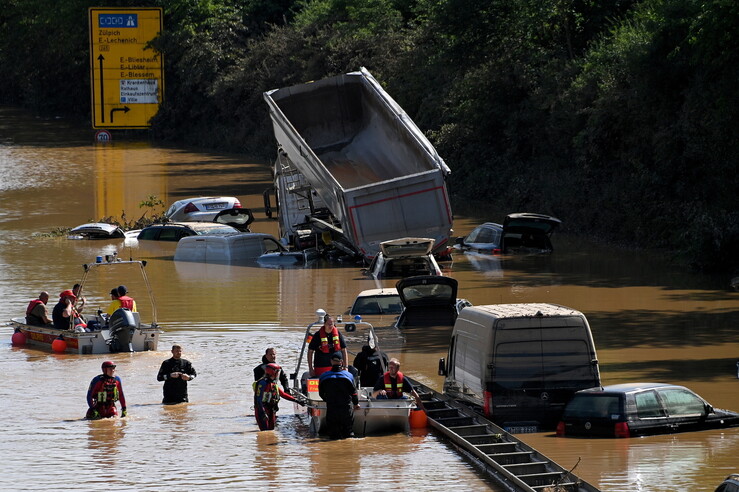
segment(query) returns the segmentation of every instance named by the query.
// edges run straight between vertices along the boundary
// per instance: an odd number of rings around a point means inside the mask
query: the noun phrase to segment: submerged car
[[[174,257],[174,261],[182,261],[212,263],[246,263],[254,261],[262,265],[292,265],[300,263],[304,263],[310,259],[308,252],[290,252],[270,234],[256,233],[240,233],[236,234],[217,236],[213,235],[193,236],[184,238],[178,243]]]
[[[442,275],[441,270],[439,266],[431,252],[435,241],[429,238],[403,238],[381,242],[380,247],[381,251],[375,256],[367,269],[363,270],[366,274],[376,279],[385,278],[401,278],[422,275]]]
[[[467,299],[457,299],[458,281],[450,277],[438,276],[414,276],[397,281],[396,288],[404,309],[394,325],[399,328],[413,326],[453,326],[461,310],[472,305]]]
[[[553,251],[551,236],[561,223],[559,219],[546,215],[531,213],[515,213],[506,216],[503,225],[492,222],[486,222],[476,227],[468,236],[457,239],[455,247],[463,251],[468,251],[486,254],[504,254],[518,252],[534,252],[549,253]]]
[[[557,436],[615,437],[624,438],[645,435],[681,432],[739,426],[739,413],[726,410],[715,409],[706,401],[690,390],[682,386],[659,383],[628,383],[607,386],[602,388],[593,388],[577,392],[566,406],[561,420],[557,427]]]
[[[359,316],[371,316],[398,315],[402,312],[403,308],[398,292],[396,288],[381,288],[361,291],[356,298],[353,304],[347,313],[350,317]]]
[[[137,236],[138,240],[170,241],[175,242],[180,241],[183,237],[208,235],[231,235],[240,233],[239,230],[229,225],[209,222],[172,222],[174,223],[153,224],[142,229]]]
[[[106,223],[99,222],[95,223],[88,223],[72,228],[68,237],[70,239],[114,239],[126,237],[124,231],[117,225]]]
[[[171,205],[163,216],[171,221],[203,221],[208,222],[212,221],[219,212],[228,209],[241,208],[241,202],[235,197],[220,197],[201,197],[178,200]]]

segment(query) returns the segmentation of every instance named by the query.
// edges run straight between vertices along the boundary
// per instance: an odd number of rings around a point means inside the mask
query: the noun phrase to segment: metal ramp
[[[456,448],[464,455],[483,468],[490,478],[511,492],[598,492],[597,488],[584,481],[482,416],[469,407],[431,389],[415,381],[411,381],[424,403],[430,425],[452,441]]]

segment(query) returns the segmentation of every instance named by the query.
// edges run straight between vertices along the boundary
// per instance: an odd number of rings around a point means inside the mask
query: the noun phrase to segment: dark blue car
[[[739,413],[731,411],[716,409],[702,398],[690,390],[682,386],[658,383],[627,383],[578,391],[565,408],[562,418],[557,428],[557,436],[614,437],[631,437],[652,434],[672,433],[739,426]]]

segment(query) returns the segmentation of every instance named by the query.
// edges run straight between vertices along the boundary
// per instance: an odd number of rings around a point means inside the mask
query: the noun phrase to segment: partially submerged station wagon
[[[658,383],[625,383],[584,390],[576,393],[563,412],[562,420],[557,426],[557,436],[618,437],[623,438],[651,434],[660,434],[739,426],[739,414],[725,410],[715,409],[697,394],[682,386]]]

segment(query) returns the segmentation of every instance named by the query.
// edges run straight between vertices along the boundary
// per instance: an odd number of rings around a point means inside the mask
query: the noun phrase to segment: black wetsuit
[[[164,361],[161,366],[157,378],[158,381],[164,381],[163,392],[163,404],[174,404],[184,402],[188,402],[187,386],[187,382],[181,378],[171,378],[170,373],[177,372],[187,374],[191,379],[196,377],[196,372],[193,366],[188,360],[181,358],[177,359],[173,357]]]
[[[382,376],[387,369],[388,361],[387,355],[383,352],[371,349],[368,345],[362,346],[362,352],[355,357],[353,365],[359,372],[360,376],[360,385],[363,387],[373,387],[380,376]]]

